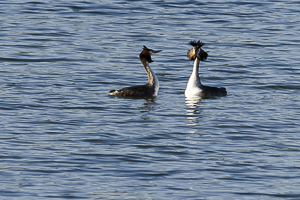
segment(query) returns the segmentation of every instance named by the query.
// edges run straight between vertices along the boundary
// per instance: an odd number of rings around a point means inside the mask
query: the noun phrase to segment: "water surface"
[[[1,128],[0,195],[4,199],[162,199],[300,199],[299,158],[300,154],[299,101],[299,6],[297,1],[204,1],[71,1],[14,1],[2,2],[0,25],[1,47],[0,116]],[[209,55],[207,61],[201,63],[201,82],[206,85],[227,87],[227,97],[208,99],[185,99],[184,92],[193,64],[186,56],[189,40],[203,40],[206,44],[203,48]],[[138,57],[143,45],[153,49],[163,49],[160,53],[154,56],[151,65],[161,83],[158,97],[153,99],[118,98],[107,95],[108,90],[146,83],[147,77]]]

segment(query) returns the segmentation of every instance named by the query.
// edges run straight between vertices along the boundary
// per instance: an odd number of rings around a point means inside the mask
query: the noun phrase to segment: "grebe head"
[[[193,49],[189,50],[187,56],[190,60],[195,60],[196,58],[196,56],[199,60],[203,61],[206,60],[208,56],[207,52],[205,52],[201,47],[206,44],[205,43],[199,40],[200,41],[197,41],[193,40],[195,41],[190,41],[189,44],[193,46]]]
[[[157,51],[150,49],[148,49],[144,44],[143,49],[142,53],[141,51],[139,58],[140,56],[140,60],[145,60],[149,62],[149,63],[153,62],[153,59],[152,61],[151,56],[155,53],[161,52],[163,50],[157,50]]]

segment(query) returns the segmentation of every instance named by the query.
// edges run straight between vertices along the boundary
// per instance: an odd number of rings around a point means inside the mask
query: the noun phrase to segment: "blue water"
[[[1,3],[0,14],[1,75],[0,90],[0,199],[246,199],[300,199],[300,175],[299,80],[300,6],[299,1],[179,1],[24,1],[12,0]],[[209,55],[207,61],[200,63],[201,80],[204,85],[226,87],[228,93],[226,97],[207,99],[185,99],[184,92],[193,64],[186,56],[189,40],[203,40],[206,44],[203,48]],[[147,77],[138,57],[143,45],[163,52],[153,56],[151,66],[160,81],[160,88],[157,98],[151,99],[118,98],[107,95],[109,90],[146,83]]]

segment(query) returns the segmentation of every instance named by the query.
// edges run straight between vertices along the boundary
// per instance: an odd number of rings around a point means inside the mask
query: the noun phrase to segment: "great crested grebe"
[[[157,50],[157,51],[150,49],[149,49],[145,46],[143,46],[143,51],[140,53],[139,57],[147,73],[148,77],[148,81],[145,85],[141,85],[129,87],[126,87],[122,89],[118,90],[112,90],[108,93],[111,95],[121,96],[142,97],[146,97],[157,96],[159,88],[159,82],[155,74],[151,68],[150,69],[149,63],[153,62],[152,58],[151,60],[151,55],[155,53],[161,52],[163,50]]]
[[[189,50],[188,55],[189,60],[193,60],[194,62],[193,66],[193,70],[186,87],[185,94],[186,97],[196,97],[198,96],[206,98],[217,96],[226,96],[227,94],[226,88],[222,87],[218,88],[219,87],[214,87],[206,86],[202,85],[200,80],[199,73],[199,65],[200,61],[205,61],[208,56],[207,52],[205,52],[201,47],[206,43],[204,43],[200,41],[191,41],[189,44],[193,46],[193,49]]]

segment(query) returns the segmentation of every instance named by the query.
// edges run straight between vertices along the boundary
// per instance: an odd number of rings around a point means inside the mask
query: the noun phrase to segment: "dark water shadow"
[[[155,107],[154,104],[156,103],[157,99],[157,97],[138,97],[118,96],[110,95],[109,94],[110,98],[119,99],[130,99],[134,101],[139,100],[145,100],[145,101],[141,106],[141,102],[136,102],[136,105],[142,115],[141,114],[141,119],[144,120],[149,120],[151,119],[149,115],[150,112],[153,111],[154,107]]]
[[[152,103],[156,101],[157,97],[134,97],[126,96],[122,96],[108,95],[110,98],[121,99],[129,99],[136,100],[145,99],[147,103]]]

